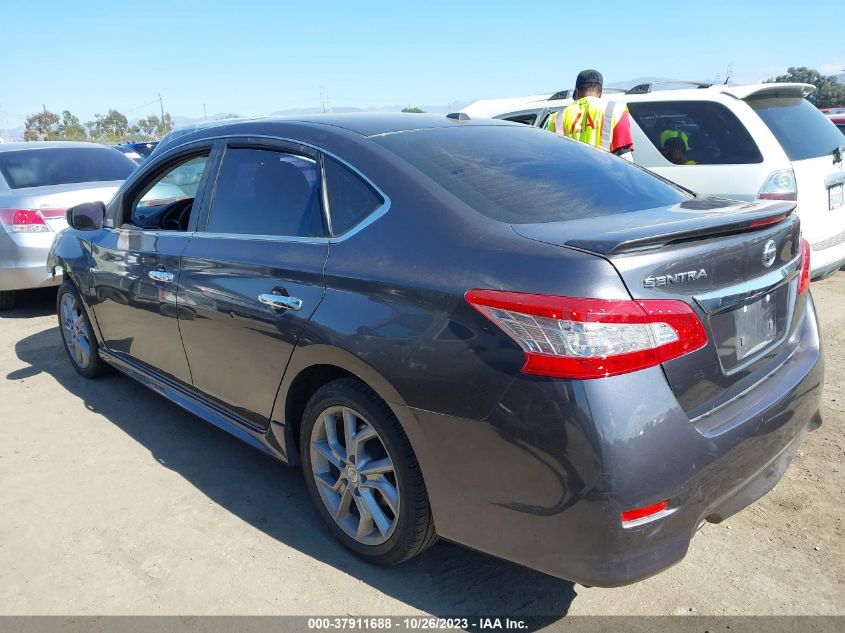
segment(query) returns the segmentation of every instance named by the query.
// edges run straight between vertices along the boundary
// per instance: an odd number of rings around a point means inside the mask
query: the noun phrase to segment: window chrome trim
[[[320,193],[322,205],[322,214],[326,230],[329,236],[333,235],[332,220],[330,210],[330,206],[328,192],[328,186],[325,165],[325,155],[321,153],[319,162],[321,189]]]
[[[211,136],[193,140],[170,147],[160,155],[161,160],[172,152],[177,152],[182,148],[188,145],[200,142],[236,139],[241,138],[259,139],[292,144],[309,148],[318,152],[323,156],[327,156],[343,165],[371,186],[383,199],[383,203],[372,211],[369,215],[356,225],[340,235],[323,238],[307,238],[292,236],[229,234],[210,234],[197,231],[194,236],[211,235],[220,238],[270,240],[323,243],[323,242],[336,243],[342,242],[366,228],[385,215],[391,207],[391,198],[367,176],[347,161],[333,153],[313,144],[286,137],[278,136],[254,134],[240,132],[235,134]],[[325,187],[324,173],[321,173],[321,185]],[[331,209],[327,204],[326,212],[331,218]],[[214,185],[216,190],[216,178],[221,171],[218,167]],[[331,221],[327,228],[331,229]],[[291,151],[281,149],[278,151]]]
[[[288,242],[318,244],[329,244],[332,240],[327,237],[307,237],[258,234],[221,233],[198,231],[193,234],[193,238],[218,239],[225,239],[257,241],[267,241]]]

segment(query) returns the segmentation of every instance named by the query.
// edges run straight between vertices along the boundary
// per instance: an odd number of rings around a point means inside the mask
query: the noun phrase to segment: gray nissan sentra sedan
[[[49,275],[44,266],[48,251],[57,232],[66,228],[65,215],[68,207],[83,202],[95,200],[108,201],[125,178],[133,171],[135,164],[116,150],[91,143],[50,141],[0,144],[0,310],[13,307],[18,290],[58,285],[62,279]]]
[[[57,302],[62,339],[75,370],[89,378],[115,367],[204,419],[288,464],[301,464],[309,492],[329,528],[342,543],[369,562],[392,565],[421,553],[437,536],[586,585],[613,586],[637,581],[680,561],[699,526],[722,520],[764,495],[780,479],[806,432],[819,425],[822,369],[818,324],[809,288],[809,255],[791,202],[742,203],[696,196],[600,150],[517,124],[404,114],[244,121],[190,132],[168,143],[126,181],[110,204],[82,204],[68,211],[71,227],[58,238],[47,263],[66,272]],[[181,188],[171,199],[149,198],[148,192],[162,182]]]

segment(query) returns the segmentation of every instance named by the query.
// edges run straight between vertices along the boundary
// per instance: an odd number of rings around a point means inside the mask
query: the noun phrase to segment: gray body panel
[[[763,276],[750,267],[762,240],[780,239],[779,271],[794,253],[797,224],[783,207],[724,208],[720,213],[696,215],[695,234],[674,245],[661,245],[636,222],[626,231],[612,221],[515,226],[485,218],[366,137],[399,132],[399,127],[462,126],[458,121],[409,115],[406,119],[330,118],[307,122],[259,120],[199,129],[158,147],[152,158],[133,175],[109,207],[107,228],[96,232],[66,231],[52,250],[50,265],[62,265],[82,293],[109,362],[182,406],[286,463],[298,463],[298,426],[310,392],[335,377],[354,376],[368,384],[390,407],[409,439],[422,469],[438,533],[449,540],[588,585],[612,586],[634,582],[680,560],[701,520],[719,521],[761,496],[779,479],[804,433],[818,422],[823,368],[814,308],[808,292],[795,298],[788,337],[772,349],[772,356],[703,397],[682,375],[719,367],[714,348],[658,366],[610,378],[579,381],[524,375],[522,349],[463,299],[467,289],[484,288],[550,295],[626,300],[649,296],[642,279],[698,258],[714,268],[707,284],[655,291],[653,296],[681,298],[706,319],[706,309],[694,297]],[[135,251],[140,266],[145,257],[170,257],[179,281],[144,306],[134,305],[144,293],[133,289],[127,305],[108,310],[131,310],[140,323],[119,336],[108,329],[96,275],[113,263],[97,260],[112,244],[120,198],[191,143],[227,136],[292,139],[351,163],[390,199],[389,209],[352,234],[313,243],[195,236],[202,231],[202,199],[178,248],[153,243]],[[252,297],[277,285],[304,300],[301,313],[274,316]],[[625,528],[619,512],[671,498],[673,510],[658,521]],[[741,222],[787,214],[779,223],[753,230]],[[124,341],[148,338],[149,357]],[[671,208],[648,216],[672,224]],[[794,269],[783,283],[796,285]],[[726,222],[733,232],[718,234]]]

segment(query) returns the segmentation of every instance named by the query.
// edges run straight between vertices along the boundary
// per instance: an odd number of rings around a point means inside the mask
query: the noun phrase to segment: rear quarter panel
[[[334,350],[340,367],[351,357],[370,368],[378,382],[390,386],[379,394],[390,402],[469,419],[483,419],[490,413],[525,361],[520,347],[463,300],[465,292],[476,287],[555,295],[630,298],[619,276],[609,263],[598,257],[518,237],[509,225],[485,218],[380,148],[372,148],[371,156],[350,161],[390,197],[391,209],[383,216],[349,239],[332,242],[326,267],[326,295],[302,335],[284,379],[273,418],[279,419],[280,406],[297,371],[312,364],[328,363]]]

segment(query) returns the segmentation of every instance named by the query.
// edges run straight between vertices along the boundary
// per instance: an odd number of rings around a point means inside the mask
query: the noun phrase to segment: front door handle
[[[302,309],[302,303],[301,299],[284,295],[275,294],[266,294],[260,294],[257,299],[262,303],[277,309],[286,309],[298,311]]]
[[[162,270],[152,270],[148,272],[148,277],[153,280],[159,282],[163,282],[167,283],[172,282],[175,278],[173,274]]]

